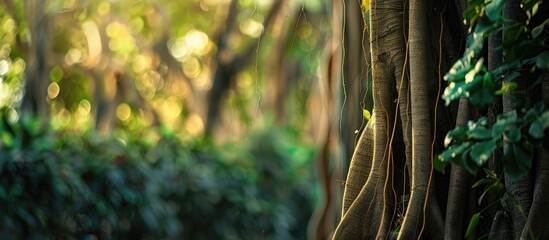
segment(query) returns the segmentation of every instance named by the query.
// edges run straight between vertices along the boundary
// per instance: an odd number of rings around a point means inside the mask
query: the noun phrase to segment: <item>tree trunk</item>
[[[373,82],[372,91],[374,95],[373,120],[375,124],[374,133],[373,161],[370,173],[358,196],[347,211],[335,232],[334,239],[370,239],[387,236],[391,223],[391,208],[394,207],[387,184],[390,177],[390,170],[389,166],[391,158],[389,143],[391,130],[392,116],[392,90],[394,79],[392,70],[394,66],[391,60],[397,52],[390,47],[400,43],[398,37],[403,34],[402,29],[401,12],[403,8],[402,1],[371,1],[370,5],[372,22],[375,22],[370,32],[371,45],[370,50],[372,57],[372,74]]]
[[[529,211],[532,200],[532,182],[530,178],[530,174],[527,174],[526,176],[518,180],[511,179],[509,176],[505,175],[505,183],[508,193],[513,200],[509,204],[509,210],[511,218],[510,220],[513,224],[513,231],[514,239],[519,239],[526,224],[526,215]],[[525,17],[520,7],[520,0],[511,0],[506,3],[503,13],[504,17],[508,19],[520,20]],[[503,112],[508,112],[514,109],[514,101],[510,95],[504,93],[503,98]],[[519,90],[525,90],[525,79],[522,77],[517,80]],[[516,95],[514,96],[520,98],[526,96],[521,96]],[[508,147],[505,145],[504,149]],[[504,35],[505,37],[505,30]]]
[[[27,19],[29,25],[30,35],[27,61],[25,91],[22,103],[22,111],[36,117],[48,118],[49,108],[47,101],[47,90],[49,83],[49,70],[47,62],[47,56],[50,46],[49,42],[50,38],[49,33],[50,24],[49,17],[45,11],[47,1],[35,0],[28,0],[26,5],[28,14]]]
[[[435,197],[431,194],[432,190],[432,169],[431,148],[432,140],[429,107],[428,80],[432,78],[430,65],[428,61],[430,52],[429,47],[429,29],[427,17],[429,13],[427,1],[414,0],[409,3],[409,22],[414,24],[409,25],[409,40],[410,63],[410,80],[412,116],[412,173],[410,201],[407,208],[400,233],[399,234],[399,239],[414,239],[421,237],[425,226],[426,212],[426,208],[427,204],[438,205]]]
[[[549,214],[549,150],[544,147],[540,144],[537,148],[536,158],[534,160],[533,169],[535,169],[535,177],[533,198],[527,221],[531,226],[525,225],[522,231],[521,239],[530,239],[531,237],[534,239],[549,239],[549,228],[548,228],[545,220]],[[545,106],[549,106],[549,71],[546,70],[541,74],[540,79],[542,83],[542,96]]]
[[[446,214],[446,218],[444,235],[445,239],[463,239],[465,234],[463,230],[464,222],[464,216],[467,206],[468,193],[470,190],[473,176],[460,166],[454,165],[451,169],[451,173]],[[467,98],[461,98],[459,104],[456,126],[463,126],[469,121],[469,104]]]

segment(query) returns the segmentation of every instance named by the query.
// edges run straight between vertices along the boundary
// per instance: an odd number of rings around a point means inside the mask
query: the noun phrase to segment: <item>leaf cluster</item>
[[[476,121],[470,121],[464,126],[459,126],[448,133],[445,139],[445,144],[446,150],[436,157],[435,161],[435,166],[439,171],[443,171],[446,165],[451,162],[463,167],[471,173],[477,173],[488,161],[494,151],[501,149],[504,144],[508,146],[503,153],[503,162],[505,174],[517,179],[522,177],[531,170],[532,159],[534,152],[534,146],[542,141],[549,127],[549,110],[540,102],[534,107],[527,110],[523,109],[520,114],[515,111],[508,112],[497,116],[497,120],[491,128],[488,128],[488,121],[485,116]]]
[[[546,27],[549,20],[545,20],[541,24],[533,25],[531,19],[538,11],[541,1],[533,0],[527,0],[521,1],[521,8],[526,14],[527,18],[520,20],[503,18],[502,12],[507,2],[503,0],[481,1],[469,1],[469,6],[464,15],[464,23],[469,24],[470,33],[467,42],[467,47],[462,58],[455,63],[444,78],[449,83],[442,96],[447,105],[456,100],[465,96],[471,105],[482,107],[493,103],[497,95],[505,94],[514,100],[515,110],[499,115],[494,125],[489,128],[487,118],[483,117],[464,126],[458,126],[447,134],[445,141],[446,150],[434,159],[434,165],[439,171],[443,171],[446,165],[451,162],[460,165],[472,173],[477,173],[488,161],[494,151],[498,151],[505,145],[507,146],[503,152],[503,162],[505,173],[513,178],[520,178],[527,174],[531,168],[535,145],[541,142],[547,145],[546,137],[549,121],[549,110],[542,103],[521,105],[516,98],[519,77],[527,72],[533,73],[549,69],[549,31]],[[490,71],[487,67],[483,56],[485,49],[486,41],[491,34],[498,34],[502,36],[502,44],[500,48],[490,50],[503,52],[504,62]],[[525,79],[530,87],[536,86],[540,83]]]

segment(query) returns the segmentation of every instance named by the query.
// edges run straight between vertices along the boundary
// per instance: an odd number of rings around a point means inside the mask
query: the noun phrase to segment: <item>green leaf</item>
[[[540,54],[536,57],[536,66],[541,69],[549,69],[549,51],[546,51]]]
[[[445,173],[445,169],[449,162],[450,161],[445,161],[441,160],[444,159],[439,155],[437,155],[433,160],[433,165],[435,169],[436,170],[442,173]]]
[[[460,156],[460,158],[453,159],[453,163],[457,164],[461,166],[469,172],[474,175],[476,175],[477,174],[479,169],[475,161],[470,158],[470,154],[471,148],[469,147],[473,144],[469,144],[468,147],[463,152]]]
[[[451,146],[447,149],[442,152],[442,153],[438,155],[438,159],[443,162],[448,162],[453,160],[454,159],[455,159],[461,155],[465,149],[467,149],[471,144],[470,142],[466,142],[464,143],[459,145],[455,145]]]
[[[491,22],[495,22],[499,21],[502,17],[502,15],[501,13],[503,8],[504,2],[503,0],[493,0],[493,1],[486,5],[485,8],[486,14],[488,18]]]
[[[487,73],[482,76],[478,75],[477,76],[472,84],[469,91],[470,95],[469,99],[472,105],[477,105],[483,106],[493,103],[495,95],[496,88],[496,84],[492,81],[490,73]]]
[[[532,148],[525,144],[514,143],[510,143],[507,147],[504,148],[504,155],[503,162],[505,174],[509,176],[514,179],[519,179],[526,175],[530,171],[532,163],[532,157],[533,153]],[[525,145],[529,149],[525,149]]]
[[[483,126],[480,126],[470,130],[469,134],[470,138],[479,140],[483,140],[491,138],[491,130],[489,130]]]
[[[460,143],[467,140],[468,136],[467,135],[467,128],[463,126],[459,126],[447,133],[447,134],[444,141],[444,145],[447,149],[451,144],[457,143]]]
[[[457,100],[462,96],[467,94],[467,84],[463,81],[458,81],[456,82],[452,82],[446,87],[442,97],[445,101],[445,105],[448,106],[452,101]]]
[[[369,120],[371,117],[371,115],[369,111],[365,109],[363,109],[363,115],[366,120]]]
[[[497,178],[497,174],[492,170],[487,168],[483,168],[483,170],[487,175],[488,176],[495,179]]]
[[[492,153],[497,147],[496,143],[493,139],[489,141],[485,141],[474,144],[473,145],[470,152],[469,152],[471,159],[476,162],[477,165],[480,166],[484,165],[489,159],[492,154]]]
[[[482,185],[492,182],[493,180],[489,178],[483,178],[481,179],[475,183],[473,185],[471,188],[472,189],[476,188]]]
[[[1,132],[0,134],[0,138],[1,144],[0,147],[4,147],[2,145],[6,146],[8,148],[12,148],[14,146],[14,142],[15,142],[13,137],[7,132]]]
[[[471,233],[475,230],[478,224],[480,217],[480,212],[475,214],[474,214],[471,219],[467,228],[466,235],[465,233],[465,238],[468,238]]]
[[[508,94],[510,93],[518,87],[518,84],[515,82],[505,82],[504,84],[503,82],[501,89],[498,90],[494,93],[497,95]],[[516,77],[513,78],[515,78],[521,75],[517,72],[513,72],[512,75]],[[511,77],[507,76],[509,77],[506,77],[506,80],[510,81],[511,80],[507,80]]]
[[[497,120],[494,124],[492,128],[492,137],[495,138],[502,137],[502,136],[507,128],[511,127],[512,125],[516,123],[517,119],[517,115],[516,110],[515,110],[502,114],[497,115]]]
[[[549,111],[545,111],[542,115],[535,120],[530,126],[529,131],[528,130],[529,135],[536,139],[541,139],[545,136],[544,132],[549,126]]]
[[[511,128],[506,135],[508,141],[513,142],[519,142],[521,139],[521,133],[519,128]]]
[[[521,3],[521,7],[524,11],[528,11],[532,9],[533,8],[535,8],[533,7],[541,1],[538,0],[522,0]]]
[[[547,19],[541,24],[533,28],[531,32],[532,37],[535,38],[539,37],[542,32],[543,32],[545,25],[549,24],[549,19]]]
[[[504,49],[507,49],[513,47],[522,37],[522,36],[525,32],[525,27],[521,24],[523,23],[516,23],[506,27],[505,28],[503,32],[503,38],[502,43],[504,47]],[[506,61],[513,60],[515,60],[507,58]]]

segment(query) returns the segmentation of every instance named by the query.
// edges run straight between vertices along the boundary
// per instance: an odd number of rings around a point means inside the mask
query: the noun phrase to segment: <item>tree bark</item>
[[[449,187],[448,200],[446,212],[446,218],[444,235],[446,239],[463,239],[465,234],[463,230],[464,222],[464,216],[467,207],[466,205],[471,185],[471,181],[474,176],[473,176],[460,166],[453,165],[451,169],[450,183]],[[458,113],[456,122],[456,126],[462,126],[468,123],[469,117],[469,104],[467,98],[461,98],[459,102]]]
[[[370,5],[372,21],[377,24],[372,26],[370,34],[371,43],[370,50],[372,57],[372,73],[373,83],[372,90],[374,97],[373,121],[375,121],[374,134],[373,160],[371,169],[365,184],[338,226],[334,235],[334,239],[371,239],[388,235],[391,222],[390,216],[392,205],[386,185],[389,174],[390,153],[389,149],[389,136],[391,132],[392,108],[392,90],[394,78],[392,72],[394,66],[391,60],[395,53],[391,47],[398,43],[398,34],[402,35],[402,27],[401,12],[403,8],[402,1],[371,1]]]
[[[525,225],[522,231],[521,239],[549,239],[549,229],[547,226],[546,219],[549,214],[549,150],[545,148],[540,144],[537,148],[536,158],[534,160],[533,169],[535,169],[535,173],[534,190],[532,204],[528,216],[527,222],[531,226]],[[549,71],[546,70],[541,74],[540,79],[542,83],[542,96],[545,106],[549,106]],[[549,136],[545,136],[546,139]]]
[[[432,169],[431,148],[432,140],[429,107],[428,82],[432,77],[430,65],[428,60],[430,52],[429,47],[429,29],[427,17],[429,13],[427,1],[412,0],[409,5],[409,22],[414,24],[409,24],[409,34],[410,72],[410,80],[412,116],[412,167],[411,194],[410,199],[399,235],[399,239],[415,239],[421,237],[425,226],[426,212],[426,208],[427,204],[431,204],[438,205],[435,196],[429,194],[432,190]]]
[[[521,179],[517,180],[512,179],[505,174],[505,183],[508,193],[514,200],[509,204],[511,220],[510,220],[513,224],[513,231],[514,239],[519,239],[526,224],[526,214],[530,211],[530,207],[532,200],[532,182],[530,178],[530,174],[528,174]],[[510,19],[519,21],[525,17],[520,7],[520,0],[511,0],[506,3],[503,11],[503,15],[506,19]],[[509,94],[503,94],[503,112],[508,112],[514,110],[514,102],[515,102]],[[517,81],[519,90],[524,89],[525,80],[521,76]],[[525,96],[514,95],[515,97],[520,98]],[[504,149],[507,148],[504,144]],[[505,30],[504,35],[505,37]]]

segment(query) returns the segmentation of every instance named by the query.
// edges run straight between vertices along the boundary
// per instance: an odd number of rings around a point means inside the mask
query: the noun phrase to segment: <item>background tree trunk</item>
[[[47,1],[35,0],[30,0],[26,2],[27,14],[27,20],[29,24],[30,36],[28,44],[28,57],[27,61],[25,91],[22,103],[22,111],[34,116],[46,118],[48,117],[49,108],[47,102],[47,90],[49,83],[49,67],[47,63],[47,59],[50,48],[50,18],[46,12],[46,7]]]

